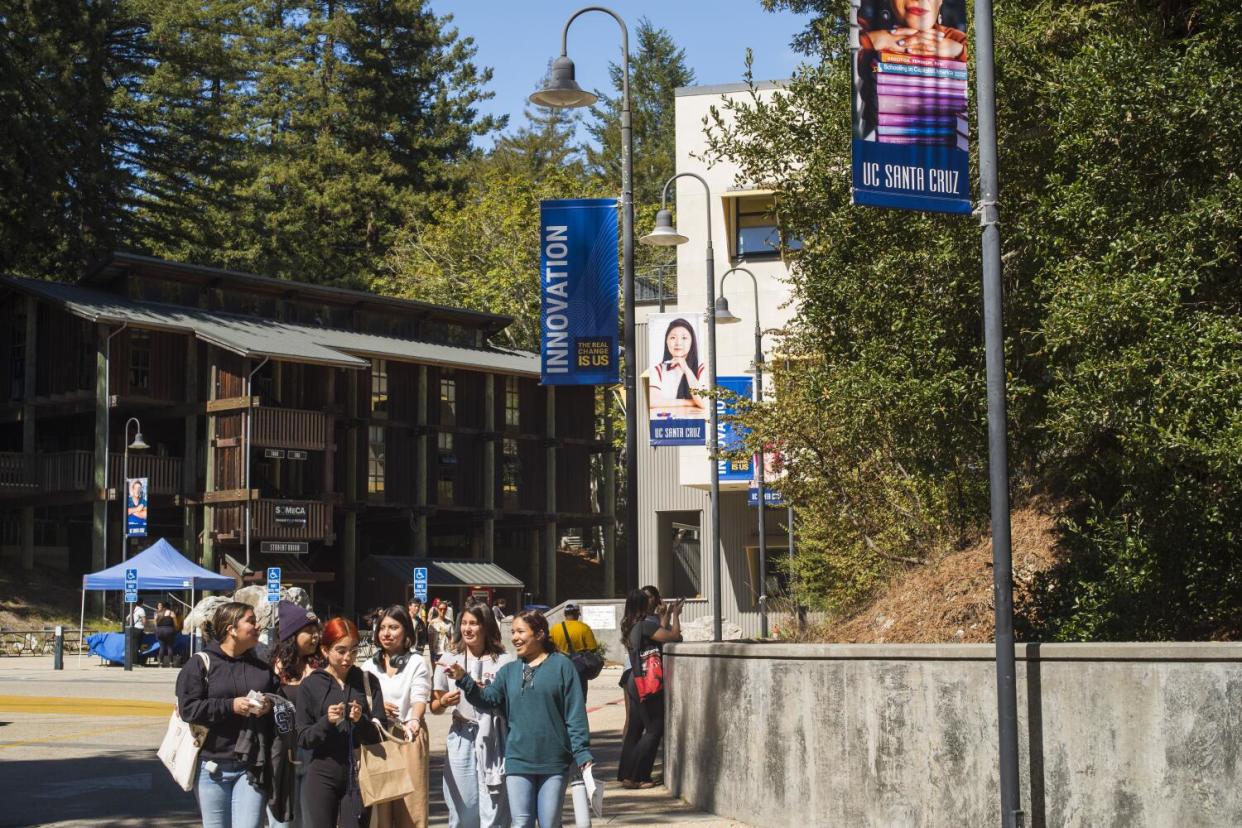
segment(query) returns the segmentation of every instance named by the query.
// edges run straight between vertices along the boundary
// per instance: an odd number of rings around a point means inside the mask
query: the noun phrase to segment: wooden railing
[[[251,541],[264,540],[318,541],[327,539],[333,534],[331,505],[322,501],[258,499],[252,502],[251,527]],[[213,531],[218,539],[238,541],[244,539],[245,503],[234,502],[213,507]],[[277,506],[289,507],[286,511],[296,512],[305,509],[305,524],[295,515],[284,515],[282,521],[277,521]]]
[[[333,417],[322,412],[306,410],[260,407],[252,409],[251,440],[254,447],[263,447],[324,451],[332,441]]]
[[[37,489],[38,485],[37,467],[33,461],[34,456],[18,452],[0,452],[0,489]]]
[[[149,480],[149,494],[181,494],[183,458],[131,452],[128,457],[128,478],[145,478]],[[109,487],[120,491],[123,487],[122,476],[125,468],[124,457],[122,453],[114,453],[110,455],[109,470]]]
[[[0,453],[0,488],[11,494],[26,492],[52,493],[90,491],[94,484],[94,456],[92,451],[80,450],[29,455],[20,453]],[[178,494],[181,490],[182,458],[130,453],[128,469],[130,478],[146,477],[149,481],[149,492],[156,494]],[[109,464],[109,486],[119,491],[123,486],[124,458],[122,453],[112,453]]]

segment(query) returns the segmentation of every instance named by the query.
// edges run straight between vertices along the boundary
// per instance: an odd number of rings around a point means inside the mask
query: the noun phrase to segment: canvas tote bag
[[[198,767],[198,757],[208,732],[207,726],[186,723],[181,719],[178,708],[174,708],[167,729],[157,753],[158,757],[184,791],[190,792],[194,789]],[[209,675],[210,659],[204,651],[196,654],[203,659],[205,676]]]

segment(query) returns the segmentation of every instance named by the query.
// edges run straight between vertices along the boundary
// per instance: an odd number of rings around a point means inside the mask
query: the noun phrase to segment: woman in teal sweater
[[[512,621],[512,640],[520,660],[503,665],[490,685],[481,687],[458,665],[445,666],[445,670],[473,706],[502,712],[509,726],[505,752],[506,785],[513,828],[534,828],[536,817],[541,828],[552,828],[561,824],[561,811],[572,762],[582,770],[593,764],[584,698],[572,660],[559,653],[550,639],[546,618],[537,611],[520,612]]]

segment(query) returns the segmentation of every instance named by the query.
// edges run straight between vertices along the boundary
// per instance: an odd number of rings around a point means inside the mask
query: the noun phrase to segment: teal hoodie
[[[572,762],[579,766],[592,761],[589,730],[583,694],[577,673],[569,657],[553,652],[535,669],[527,686],[523,687],[524,662],[519,660],[503,665],[489,685],[480,688],[468,674],[455,682],[471,704],[482,709],[499,711],[508,721],[505,767],[507,773],[539,775],[563,773]]]

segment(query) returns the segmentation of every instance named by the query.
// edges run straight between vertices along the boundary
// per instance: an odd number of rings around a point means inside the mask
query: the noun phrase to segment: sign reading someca
[[[275,520],[278,525],[304,528],[307,524],[308,516],[308,507],[304,504],[275,504],[274,511]]]
[[[542,383],[546,385],[589,385],[617,383],[619,376],[618,305],[617,202],[612,199],[574,199],[541,202],[541,345]]]

